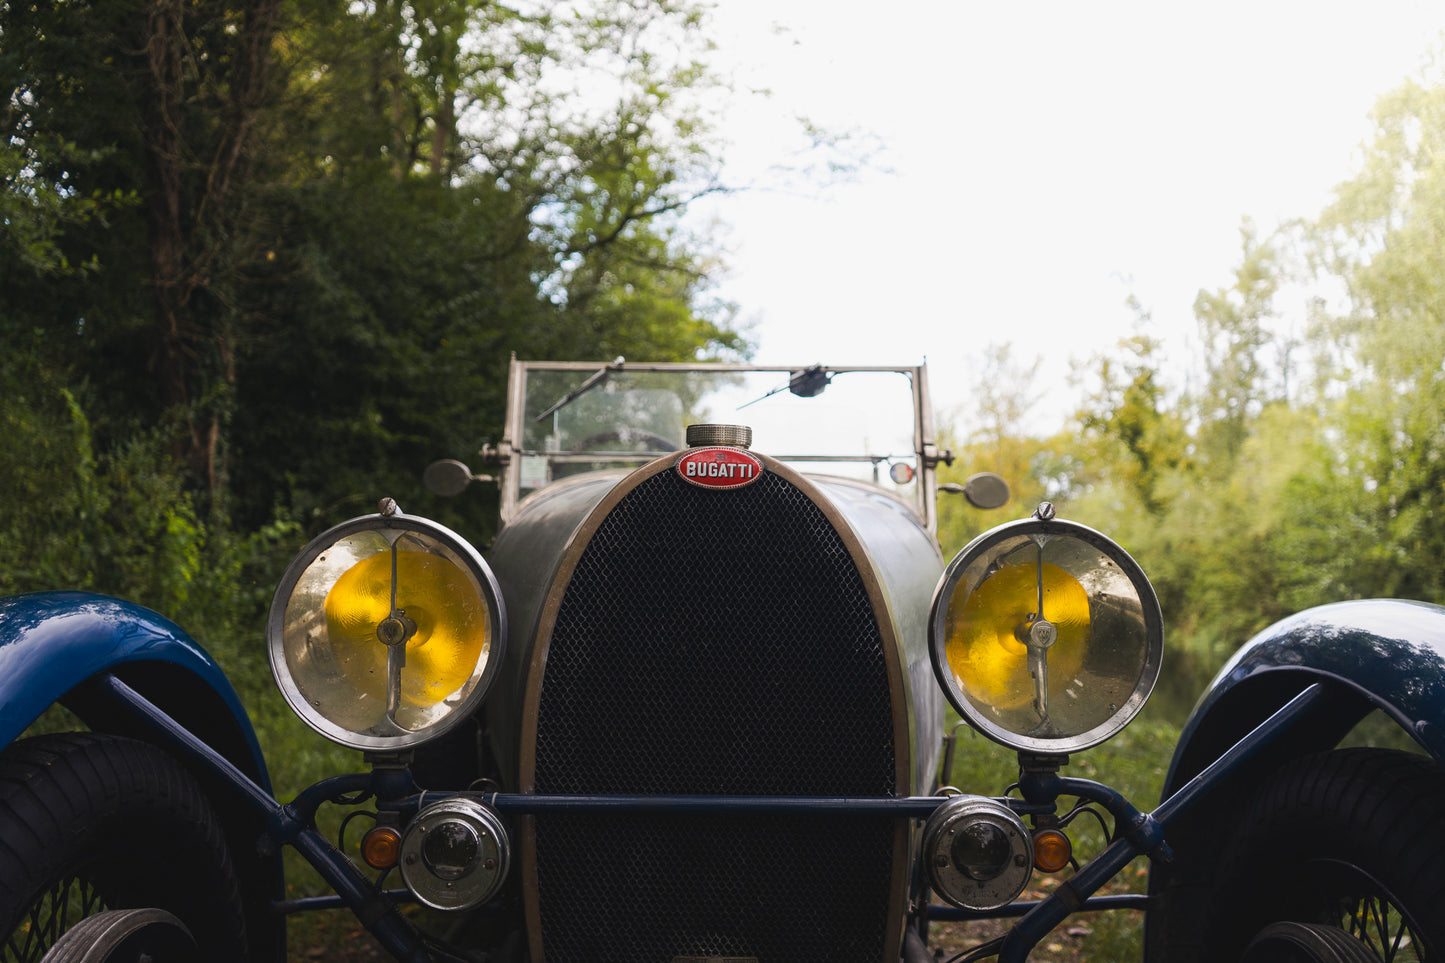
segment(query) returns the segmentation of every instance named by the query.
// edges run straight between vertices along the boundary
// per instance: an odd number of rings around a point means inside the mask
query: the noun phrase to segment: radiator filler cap
[[[716,446],[726,446],[748,449],[752,440],[752,430],[750,426],[713,424],[692,424],[686,428],[686,442],[689,447]]]

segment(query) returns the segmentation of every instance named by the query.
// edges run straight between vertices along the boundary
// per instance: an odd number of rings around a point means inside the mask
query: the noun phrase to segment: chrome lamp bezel
[[[441,736],[472,715],[485,698],[500,669],[507,636],[506,617],[499,584],[485,561],[472,545],[456,533],[434,521],[393,511],[358,517],[334,526],[309,542],[291,562],[280,579],[268,613],[266,635],[269,660],[279,690],[297,716],[319,734],[339,744],[368,752],[389,752],[408,749]],[[344,540],[373,531],[393,545],[405,534],[419,535],[445,548],[451,560],[465,571],[487,610],[489,632],[486,660],[470,691],[436,722],[411,731],[396,727],[397,732],[383,735],[355,731],[332,721],[310,703],[292,674],[285,652],[286,611],[301,579],[317,559]]]
[[[934,592],[929,618],[929,648],[936,678],[952,706],[967,722],[990,739],[1017,751],[1053,755],[1065,755],[1097,746],[1123,730],[1142,709],[1157,682],[1162,662],[1163,624],[1157,596],[1142,569],[1124,549],[1102,533],[1076,522],[1036,515],[1031,518],[1007,522],[975,538],[949,563]],[[1008,729],[981,711],[961,688],[947,660],[946,619],[950,601],[970,571],[992,554],[1001,559],[1025,539],[1050,541],[1061,537],[1079,540],[1117,566],[1137,595],[1144,632],[1144,653],[1139,677],[1132,690],[1104,720],[1082,732],[1069,735],[1042,737]],[[979,586],[962,586],[971,593]]]

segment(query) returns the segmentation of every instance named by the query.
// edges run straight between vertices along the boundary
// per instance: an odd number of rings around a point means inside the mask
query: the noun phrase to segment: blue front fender
[[[85,681],[113,671],[227,757],[267,791],[271,788],[264,760],[249,718],[230,683],[214,660],[178,626],[148,609],[114,598],[83,592],[51,592],[0,598],[0,746],[9,744],[54,703],[63,702],[94,727],[91,715],[101,709],[87,700]]]
[[[1380,710],[1439,762],[1445,762],[1445,607],[1390,599],[1338,603],[1311,609],[1277,622],[1246,643],[1215,677],[1184,727],[1162,792],[1165,800],[1184,789],[1212,763],[1307,687],[1320,683],[1319,696],[1296,722],[1279,732],[1256,759],[1211,781],[1193,807],[1170,828],[1169,839],[1176,857],[1171,863],[1152,863],[1149,878],[1151,909],[1145,920],[1145,959],[1175,962],[1195,959],[1211,920],[1205,908],[1213,900],[1218,858],[1259,785],[1277,768],[1292,759],[1333,748],[1372,710]]]
[[[1175,752],[1165,788],[1166,796],[1199,772],[1251,728],[1312,682],[1325,681],[1338,693],[1331,721],[1347,722],[1374,708],[1383,711],[1438,761],[1445,762],[1445,608],[1429,603],[1379,599],[1338,603],[1310,609],[1273,624],[1245,644],[1216,676],[1187,722]],[[1299,749],[1309,751],[1331,748],[1339,735],[1331,725],[1321,725],[1315,738],[1304,737]]]

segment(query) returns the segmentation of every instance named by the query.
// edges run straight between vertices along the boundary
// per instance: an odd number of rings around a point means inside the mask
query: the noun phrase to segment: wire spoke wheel
[[[1416,932],[1419,928],[1384,885],[1366,870],[1347,862],[1323,859],[1307,861],[1302,867],[1305,878],[1317,881],[1312,887],[1321,908],[1320,920],[1345,932],[1368,947],[1375,959],[1389,963],[1415,963],[1421,959]]]
[[[57,883],[44,896],[29,907],[26,918],[12,934],[6,945],[4,959],[8,963],[35,963],[74,922],[105,907],[90,885],[74,876],[69,876]]]
[[[46,953],[68,929],[80,920],[110,907],[90,881],[75,874],[69,874],[56,882],[28,908],[26,915],[7,940],[0,958],[5,963],[38,963]]]
[[[169,912],[152,907],[105,911],[87,916],[68,930],[43,957],[41,963],[199,963],[203,958],[186,925]]]
[[[1445,843],[1445,774],[1429,757],[1377,749],[1346,749],[1300,758],[1281,767],[1265,781],[1239,820],[1209,894],[1203,960],[1248,960],[1255,943],[1267,935],[1278,944],[1299,944],[1280,959],[1374,961],[1378,963],[1414,963],[1445,958]]]
[[[107,942],[125,937],[125,946],[141,945],[130,938],[143,928],[145,942],[169,943],[171,925],[148,918],[147,913],[166,914],[207,961],[239,963],[247,957],[245,924],[238,877],[229,856],[222,827],[199,785],[175,760],[149,744],[96,733],[64,733],[12,743],[0,756],[0,853],[6,854],[0,889],[0,963],[127,962],[147,955],[157,963],[172,958],[132,952]]]

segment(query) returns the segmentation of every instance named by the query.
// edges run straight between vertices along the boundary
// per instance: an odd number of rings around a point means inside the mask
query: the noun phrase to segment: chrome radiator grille
[[[801,489],[772,472],[745,489],[704,491],[663,470],[643,480],[613,508],[582,551],[553,621],[537,705],[533,781],[536,792],[886,796],[896,793],[895,725],[884,645],[862,576],[837,531]],[[881,960],[894,875],[896,825],[879,817],[581,816],[546,814],[535,818],[537,916],[547,961],[650,960],[719,956],[776,960]]]

